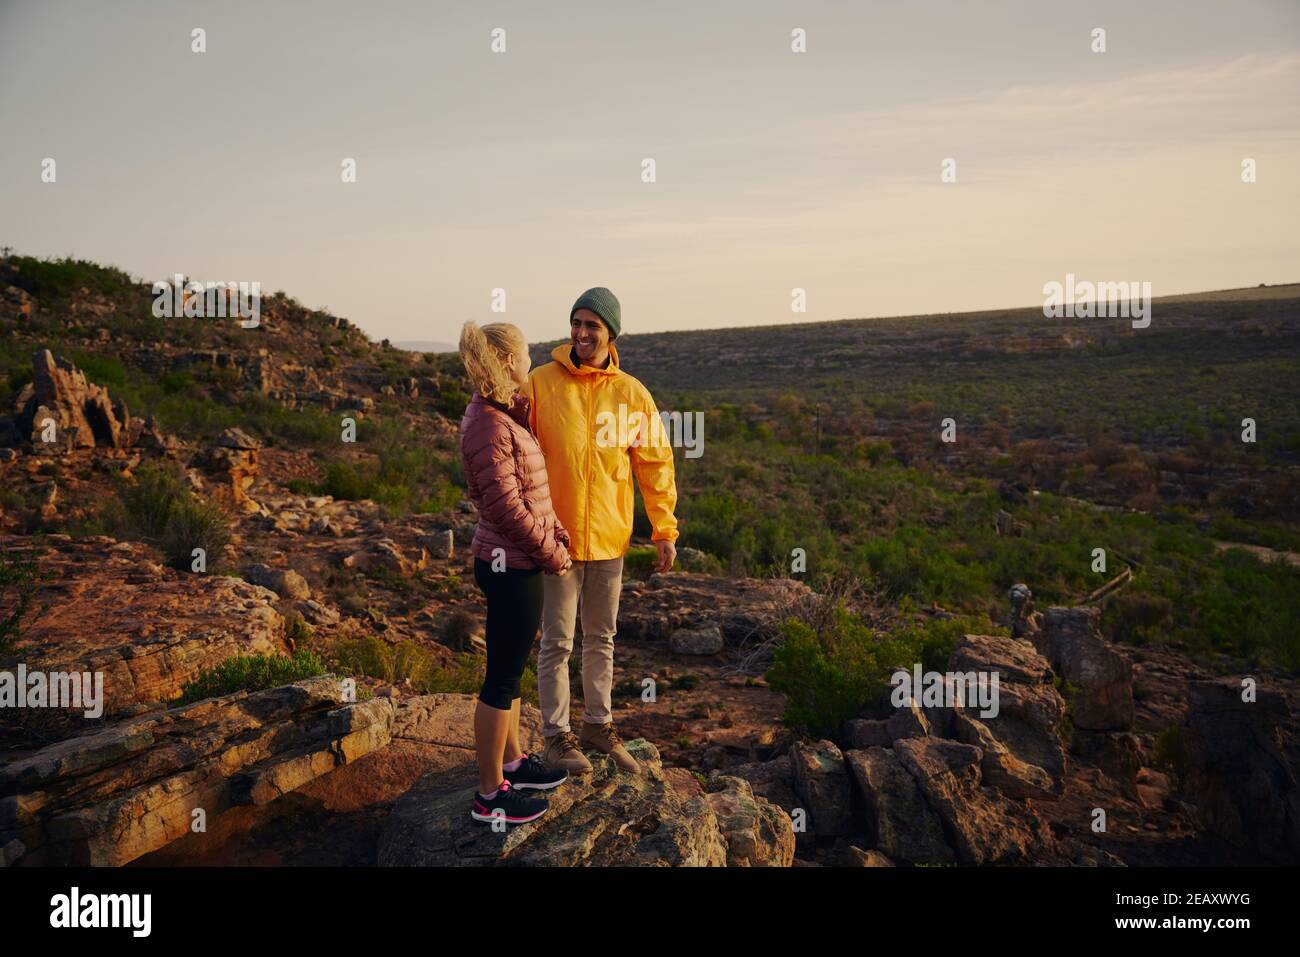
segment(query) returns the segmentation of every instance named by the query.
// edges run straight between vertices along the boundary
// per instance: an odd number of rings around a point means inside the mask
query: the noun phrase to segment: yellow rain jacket
[[[678,539],[673,453],[651,394],[640,381],[621,370],[615,344],[610,342],[610,362],[605,370],[575,365],[567,342],[551,351],[554,361],[538,367],[529,374],[530,424],[544,452],[555,513],[571,537],[570,553],[575,562],[614,559],[626,554],[633,527],[634,493],[631,477],[635,474],[653,531],[653,541]]]

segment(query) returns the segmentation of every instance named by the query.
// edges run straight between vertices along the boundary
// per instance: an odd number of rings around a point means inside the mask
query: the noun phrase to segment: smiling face
[[[608,359],[610,338],[608,328],[600,317],[590,310],[583,308],[575,311],[570,319],[571,333],[571,344],[577,355],[579,364],[588,366],[603,367]]]

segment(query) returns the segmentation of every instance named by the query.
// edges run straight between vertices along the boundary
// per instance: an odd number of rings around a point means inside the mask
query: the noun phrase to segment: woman
[[[567,771],[547,769],[538,755],[523,754],[519,743],[520,679],[539,627],[543,598],[543,573],[562,574],[570,568],[569,537],[553,512],[543,454],[528,424],[528,399],[518,394],[531,365],[525,339],[517,327],[500,322],[479,327],[467,321],[460,339],[460,356],[476,389],[461,424],[461,448],[468,494],[480,513],[473,541],[475,579],[486,599],[487,670],[473,720],[480,782],[470,810],[473,820],[524,823],[540,817],[549,808],[546,800],[522,792],[552,789],[567,780]]]

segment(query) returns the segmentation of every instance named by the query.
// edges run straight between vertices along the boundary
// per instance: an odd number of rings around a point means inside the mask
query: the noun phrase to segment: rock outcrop
[[[996,793],[982,789],[981,749],[946,739],[899,739],[894,749],[899,761],[916,782],[927,806],[939,816],[960,864],[993,864],[1026,863],[1040,857],[1053,843],[1050,829],[1028,806],[998,798]]]
[[[1189,682],[1189,706],[1184,745],[1188,774],[1187,788],[1194,796],[1202,823],[1234,847],[1274,863],[1300,864],[1300,786],[1282,745],[1281,728],[1292,717],[1285,697],[1277,691],[1255,689],[1255,700],[1243,700],[1243,684],[1238,678]]]
[[[49,605],[30,628],[15,660],[3,664],[10,671],[21,661],[31,670],[103,673],[103,716],[111,719],[135,708],[171,701],[202,668],[211,667],[236,654],[285,652],[284,619],[274,608],[275,594],[237,578],[177,572],[154,563],[146,546],[100,537],[73,538],[52,534],[36,554],[38,565],[45,577],[40,598]],[[15,712],[9,729],[41,730],[42,735],[85,732],[92,722],[77,711],[43,708]],[[30,545],[26,537],[0,536],[0,550]]]
[[[240,429],[232,427],[223,431],[214,445],[205,450],[200,457],[201,464],[210,472],[218,476],[228,485],[231,502],[245,512],[254,513],[261,511],[261,507],[249,497],[248,491],[259,474],[258,450],[262,447],[260,442]]]
[[[1098,626],[1100,611],[1094,607],[1050,607],[1044,615],[1042,629],[1032,637],[1036,647],[1075,690],[1070,702],[1072,719],[1075,726],[1087,731],[1114,731],[1131,729],[1134,721],[1133,675],[1131,662],[1102,638]]]
[[[823,740],[814,742],[797,742],[791,750],[790,757],[795,792],[803,802],[811,830],[819,837],[832,837],[850,834],[854,832],[849,773],[840,750],[832,741]]]
[[[919,864],[953,863],[955,856],[945,839],[941,818],[927,806],[916,782],[890,748],[874,747],[865,750],[848,751],[845,757],[862,801],[865,817],[865,836],[870,845],[891,860]]]
[[[129,444],[130,416],[123,401],[111,398],[106,388],[89,382],[83,372],[63,358],[57,358],[47,349],[33,354],[33,380],[20,391],[16,404],[16,425],[20,437],[38,448],[56,452],[70,449],[99,447],[122,448]]]
[[[0,844],[17,864],[114,866],[128,863],[191,832],[197,821],[210,822],[235,807],[265,804],[388,743],[396,710],[387,697],[345,705],[340,681],[328,675],[257,693],[240,692],[114,724],[96,732],[56,743],[0,768]]]
[[[733,647],[774,634],[784,612],[795,603],[808,598],[813,593],[801,582],[785,579],[731,579],[678,572],[652,574],[646,583],[629,581],[624,584],[624,594],[635,597],[635,608],[630,601],[627,613],[620,612],[619,635],[627,639],[651,642],[668,640],[678,629],[718,628],[728,646]]]
[[[696,784],[683,784],[679,775],[664,772],[657,749],[641,738],[626,743],[643,768],[641,775],[620,772],[609,758],[593,753],[593,771],[587,776],[575,776],[550,794],[550,810],[538,821],[500,831],[489,826],[467,827],[468,806],[477,778],[472,764],[425,776],[394,805],[380,842],[379,863],[383,866],[481,866],[506,865],[587,866],[725,866],[729,864],[788,864],[793,853],[793,837],[788,818],[734,779],[719,785],[720,798],[703,792]],[[728,833],[736,847],[729,848]]]
[[[1066,766],[1066,746],[1061,730],[1066,705],[1054,686],[1054,675],[1047,661],[1028,641],[1000,636],[964,635],[949,658],[950,673],[972,674],[998,674],[998,714],[984,718],[969,702],[954,709],[950,737],[981,748],[983,781],[1014,797],[1052,798],[1063,791]]]

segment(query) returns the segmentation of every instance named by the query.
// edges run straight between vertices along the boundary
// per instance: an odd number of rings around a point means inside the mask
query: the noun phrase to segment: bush
[[[157,543],[172,567],[182,570],[192,567],[194,549],[201,548],[209,562],[220,557],[231,538],[231,529],[229,521],[221,509],[210,500],[191,495],[181,497],[173,506],[171,514]]]
[[[33,610],[39,584],[44,578],[31,552],[0,551],[0,659],[14,653],[22,641],[23,628],[44,610],[44,606]]]
[[[285,620],[285,633],[287,638],[297,643],[308,641],[314,636],[314,629],[308,624],[300,613],[291,611]]]
[[[399,684],[408,679],[422,693],[426,692],[437,668],[436,661],[430,651],[410,641],[391,645],[372,635],[363,638],[340,641],[333,650],[332,658],[337,670],[341,673],[366,676],[379,679],[391,684]]]
[[[625,555],[623,570],[624,577],[639,580],[646,580],[653,572],[657,558],[657,546],[635,546],[628,549]]]
[[[121,361],[115,357],[95,355],[81,352],[72,353],[71,360],[85,375],[88,381],[97,385],[119,389],[126,384],[126,371]]]
[[[816,736],[837,739],[845,722],[855,717],[887,691],[893,671],[920,662],[925,671],[945,671],[950,654],[960,636],[968,632],[1005,633],[1005,629],[991,629],[988,622],[975,616],[957,616],[950,619],[931,620],[886,634],[875,632],[841,605],[835,608],[826,626],[820,632],[807,622],[790,618],[781,627],[782,642],[775,651],[766,679],[770,687],[787,695],[783,721],[789,727],[805,731]]]
[[[1173,628],[1173,602],[1165,596],[1130,590],[1113,597],[1104,607],[1100,624],[1110,632],[1112,640],[1130,644],[1139,645],[1166,640]]]
[[[118,498],[123,509],[126,526],[122,530],[139,536],[149,541],[155,541],[161,537],[177,503],[185,492],[178,477],[165,469],[155,466],[143,466],[137,471],[135,484],[119,488]]]
[[[241,691],[257,691],[284,685],[326,673],[326,668],[319,657],[309,652],[299,651],[292,656],[270,655],[235,656],[212,668],[205,668],[182,688],[180,702],[185,704],[211,697],[216,697]]]
[[[786,695],[787,700],[782,719],[788,727],[803,730],[818,737],[838,738],[844,722],[857,716],[867,704],[877,699],[888,686],[888,674],[894,669],[918,660],[919,648],[902,641],[878,635],[840,606],[833,615],[831,625],[821,633],[798,619],[787,620],[781,627],[782,642],[775,651],[767,676],[768,686]]]
[[[105,525],[116,534],[139,539],[159,548],[173,567],[184,570],[191,568],[193,549],[204,548],[210,568],[231,539],[231,526],[225,514],[210,500],[193,493],[175,472],[158,466],[147,465],[138,470],[134,484],[120,486],[116,506],[110,506]]]

